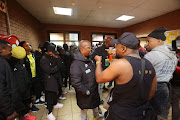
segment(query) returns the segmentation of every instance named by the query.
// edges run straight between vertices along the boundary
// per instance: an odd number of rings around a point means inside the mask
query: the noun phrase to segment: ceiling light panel
[[[115,20],[127,21],[136,17],[133,16],[123,15],[119,17]]]
[[[57,7],[53,7],[55,14],[64,15],[66,15],[71,16],[72,14],[72,9],[70,8],[65,8]]]

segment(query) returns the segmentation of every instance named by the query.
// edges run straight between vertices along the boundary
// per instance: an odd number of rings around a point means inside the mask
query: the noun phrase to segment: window
[[[63,33],[50,33],[50,40],[64,40],[64,38]]]
[[[99,45],[101,43],[99,42],[92,42],[92,45],[95,46]]]
[[[78,47],[80,38],[79,36],[79,32],[49,32],[49,36],[50,42],[51,42],[57,45],[63,46],[64,42],[65,43],[69,46],[73,45],[77,45]]]
[[[70,33],[66,35],[68,36],[70,41],[78,41],[78,34],[76,33]]]
[[[105,35],[105,39],[108,37],[112,37],[110,38],[114,39],[117,37],[114,35]]]
[[[115,39],[117,38],[117,33],[92,33],[92,45],[97,46],[95,45],[102,44],[104,40],[105,39],[108,37],[112,37],[110,38]]]
[[[103,41],[103,34],[92,34],[92,41]]]

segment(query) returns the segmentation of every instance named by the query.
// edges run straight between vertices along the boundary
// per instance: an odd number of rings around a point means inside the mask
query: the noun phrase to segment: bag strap
[[[127,93],[122,96],[118,97],[118,98],[113,100],[108,103],[110,106],[111,106],[116,103],[122,100],[123,100],[128,97],[135,91],[133,86],[131,90],[130,88]],[[139,87],[143,80],[145,68],[145,59],[143,58],[141,59],[141,63],[142,69],[141,67],[142,72],[141,70],[141,76],[140,80],[137,85],[137,86],[134,87]],[[110,97],[112,97],[113,92],[111,91]]]
[[[141,78],[138,84],[139,87],[140,84],[140,82],[141,84],[144,76],[145,66],[145,59],[143,58],[141,59],[142,69],[141,67],[142,71],[141,74]]]

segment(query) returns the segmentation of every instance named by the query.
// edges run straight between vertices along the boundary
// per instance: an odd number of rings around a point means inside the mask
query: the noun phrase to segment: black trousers
[[[48,113],[49,115],[52,111],[53,109],[53,106],[57,104],[58,95],[57,92],[47,91],[45,93],[45,97],[47,104]]]
[[[58,96],[59,98],[62,94],[62,88],[63,82],[62,78],[57,81],[58,87],[58,93],[59,91]]]
[[[65,87],[67,87],[68,83],[67,84],[68,79],[70,76],[70,71],[67,70],[65,74],[65,82],[64,80],[65,84]],[[69,83],[70,85],[70,82]]]
[[[36,77],[35,77],[33,78],[32,79],[32,88],[33,94],[37,95],[36,96],[36,100],[39,99],[40,99],[42,90],[42,85],[40,80]]]

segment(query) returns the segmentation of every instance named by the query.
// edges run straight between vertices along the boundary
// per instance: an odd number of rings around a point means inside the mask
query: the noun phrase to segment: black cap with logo
[[[164,27],[159,27],[161,28],[158,28],[151,32],[148,36],[149,37],[156,38],[154,39],[159,39],[163,41],[167,40],[166,39],[166,37],[164,33],[166,33],[164,32],[168,30]]]
[[[139,43],[137,38],[134,33],[128,32],[123,33],[118,39],[113,39],[112,38],[111,43],[116,44],[121,44],[129,48],[134,49],[138,49],[139,47]]]

